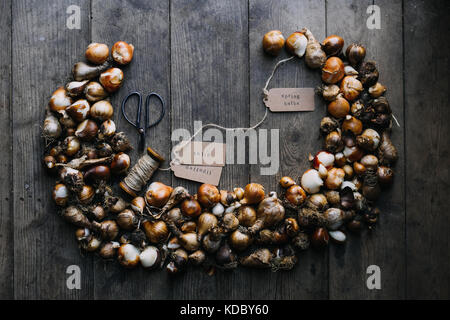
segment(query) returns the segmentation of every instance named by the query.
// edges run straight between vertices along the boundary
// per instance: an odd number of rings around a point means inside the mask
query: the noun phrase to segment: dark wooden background
[[[201,1],[75,0],[61,1],[39,0],[1,0],[0,5],[0,151],[0,291],[0,299],[98,299],[121,298],[144,299],[367,299],[450,298],[450,264],[449,211],[445,204],[449,191],[449,90],[448,36],[449,6],[447,1],[354,0],[233,0]],[[86,46],[93,40],[111,45],[118,39],[133,43],[136,49],[134,61],[125,71],[125,85],[113,98],[118,126],[136,140],[135,132],[119,117],[118,104],[130,90],[157,91],[166,99],[170,110],[161,124],[151,131],[147,143],[169,157],[171,130],[180,127],[192,129],[194,120],[210,121],[227,126],[248,126],[262,118],[261,89],[275,62],[286,54],[274,59],[262,54],[261,43],[263,33],[278,28],[286,36],[304,26],[308,26],[319,40],[333,33],[341,35],[347,43],[360,42],[368,48],[368,57],[378,61],[382,83],[388,86],[387,96],[402,127],[394,130],[393,139],[400,152],[394,187],[379,201],[383,216],[374,231],[351,237],[345,246],[330,246],[328,250],[301,252],[299,265],[291,272],[272,273],[268,271],[239,269],[234,272],[208,276],[200,270],[191,270],[178,278],[170,278],[164,271],[124,270],[116,264],[105,264],[95,255],[81,256],[74,239],[73,228],[57,217],[50,196],[53,178],[46,175],[41,164],[43,142],[39,136],[45,106],[53,90],[67,81],[72,65],[83,57]],[[243,186],[249,181],[262,182],[268,190],[277,188],[277,180],[282,174],[298,177],[307,166],[307,154],[318,150],[317,127],[326,109],[320,106],[314,113],[271,114],[261,128],[279,128],[281,167],[277,176],[259,176],[259,165],[227,165],[222,175],[221,188]],[[302,61],[283,66],[273,79],[272,87],[316,86],[320,81],[319,74],[307,69]],[[82,273],[82,290],[69,290],[66,286],[66,267],[73,264],[80,266]],[[382,290],[369,290],[366,286],[366,268],[373,263],[381,267]],[[68,5],[78,5],[81,9],[81,30],[69,30],[66,26]],[[366,28],[367,8],[372,3],[381,8],[381,30]],[[193,192],[198,185],[174,178],[167,172],[159,172],[155,178],[167,183],[186,186]]]

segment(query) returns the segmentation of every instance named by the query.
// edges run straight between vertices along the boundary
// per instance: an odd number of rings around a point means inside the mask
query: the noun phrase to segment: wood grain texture
[[[10,299],[14,297],[13,284],[14,251],[13,240],[13,222],[12,199],[12,174],[11,165],[12,161],[11,132],[10,101],[11,97],[10,93],[11,85],[11,1],[2,1],[0,4],[0,27],[3,31],[0,34],[0,43],[2,43],[2,49],[0,53],[0,150],[4,150],[0,156],[0,197],[0,275],[0,299]]]
[[[307,26],[318,40],[325,36],[325,1],[267,1],[250,1],[250,27],[249,31],[250,47],[250,123],[254,124],[264,116],[265,108],[262,99],[262,89],[276,62],[289,56],[284,52],[276,58],[269,56],[263,52],[261,42],[262,38],[266,32],[276,29],[281,31],[286,38],[292,33]],[[264,165],[251,165],[251,181],[263,184],[268,192],[274,190],[281,191],[278,185],[279,179],[285,175],[292,176],[295,180],[309,167],[308,154],[320,150],[321,143],[319,136],[318,126],[325,113],[324,104],[319,98],[315,97],[316,110],[312,112],[282,113],[269,113],[267,120],[261,125],[260,129],[279,129],[279,147],[280,167],[276,175],[261,175],[260,169]],[[328,250],[320,251],[309,250],[299,254],[299,263],[292,271],[275,273],[250,271],[246,279],[246,284],[252,287],[252,297],[262,299],[324,299],[328,297]],[[268,88],[281,87],[316,87],[320,82],[320,73],[305,66],[304,59],[295,59],[279,67]]]
[[[57,1],[13,1],[12,13],[13,25],[13,65],[12,105],[19,106],[12,109],[13,133],[13,167],[14,207],[14,280],[15,299],[80,299],[93,297],[92,266],[92,256],[84,257],[80,255],[74,236],[75,229],[67,224],[56,214],[57,210],[51,198],[51,192],[56,179],[45,173],[41,160],[44,152],[44,142],[41,136],[41,127],[45,113],[45,108],[52,93],[58,86],[64,85],[70,74],[72,64],[82,57],[89,42],[89,2],[83,0]],[[66,286],[66,268],[70,265],[78,265],[81,269],[81,290],[69,290]],[[81,9],[81,30],[66,28],[66,10],[69,5],[78,5]]]
[[[204,1],[172,0],[171,5],[172,122],[172,129],[185,128],[193,134],[195,121],[201,121],[205,124],[211,122],[227,127],[248,127],[249,100],[248,83],[248,5],[246,1]],[[192,299],[236,298],[249,296],[249,288],[242,285],[245,271],[240,270],[230,273],[219,273],[211,278],[200,269],[192,269],[173,283],[173,298]],[[226,165],[221,175],[220,188],[228,189],[248,183],[248,165]],[[199,184],[175,178],[172,184],[186,186],[194,195]]]
[[[152,147],[168,160],[170,150],[170,143],[168,143],[170,135],[170,80],[169,13],[169,1],[156,1],[148,2],[131,0],[127,1],[101,1],[93,0],[92,5],[92,18],[91,23],[92,41],[107,43],[110,47],[117,41],[122,40],[135,45],[134,58],[130,65],[123,68],[125,79],[123,86],[111,99],[115,111],[114,120],[118,128],[127,134],[133,146],[138,146],[138,132],[123,117],[120,110],[122,100],[130,92],[137,91],[143,94],[143,102],[150,92],[157,92],[163,97],[166,103],[166,115],[158,125],[147,132],[146,145]],[[163,270],[149,272],[140,268],[133,270],[125,270],[115,262],[106,263],[99,258],[95,259],[95,299],[164,299],[169,298],[170,290],[167,285],[169,281],[167,273]],[[132,98],[127,104],[127,111],[130,118],[134,121],[137,108],[137,99]],[[171,184],[170,172],[160,172],[153,176],[152,181],[160,181]],[[155,99],[151,105],[150,122],[155,121],[159,102]],[[142,154],[139,150],[135,149],[130,154],[133,165]],[[122,196],[129,200],[128,196],[121,192]]]
[[[363,44],[367,50],[366,60],[371,59],[376,61],[380,74],[379,81],[389,88],[385,95],[389,101],[395,116],[401,125],[400,129],[395,124],[392,131],[392,140],[398,150],[400,159],[395,168],[395,183],[391,188],[384,190],[377,204],[382,213],[378,223],[372,231],[363,232],[360,236],[350,235],[349,240],[345,246],[332,246],[330,252],[330,299],[400,299],[404,297],[405,291],[405,246],[404,239],[405,235],[404,188],[404,133],[403,100],[402,33],[402,1],[368,1],[327,1],[327,27],[328,35],[335,34],[341,35],[346,42],[345,47],[353,42]],[[369,265],[378,265],[381,270],[381,290],[369,290],[366,285],[367,276],[366,271]],[[380,9],[381,15],[381,29],[368,29],[365,22],[369,16],[366,9],[373,4],[377,5]]]
[[[407,254],[407,299],[450,299],[450,249],[450,239],[449,235],[450,215],[446,208],[450,190],[449,177],[450,158],[449,139],[450,130],[449,93],[449,78],[443,75],[449,68],[448,49],[448,34],[449,4],[445,1],[406,1],[404,8],[405,85],[406,143],[406,205],[407,215],[406,220],[407,234],[406,238]]]

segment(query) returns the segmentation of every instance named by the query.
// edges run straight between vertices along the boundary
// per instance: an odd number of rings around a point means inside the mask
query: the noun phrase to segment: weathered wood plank
[[[13,83],[12,90],[12,105],[18,107],[12,109],[13,133],[12,141],[13,145],[14,231],[14,279],[15,299],[42,299],[89,298],[93,297],[92,268],[92,258],[81,258],[74,236],[74,228],[65,223],[56,213],[56,208],[51,198],[51,192],[56,179],[44,173],[42,162],[44,143],[41,137],[41,127],[49,97],[58,86],[64,85],[70,74],[73,63],[84,56],[84,51],[89,41],[89,0],[53,1],[40,1],[13,1],[12,6],[13,35],[12,64]],[[70,265],[78,265],[81,269],[81,290],[69,290],[66,285],[66,268]],[[66,8],[71,5],[77,5],[81,10],[81,30],[66,28]]]
[[[265,54],[262,49],[261,43],[263,35],[270,30],[277,29],[281,31],[286,38],[292,33],[304,27],[308,27],[318,39],[322,39],[325,34],[325,1],[256,1],[250,0],[250,26],[249,30],[250,48],[250,123],[254,124],[264,116],[265,107],[262,101],[262,89],[276,62],[288,56],[284,51],[280,56],[274,58]],[[289,175],[296,179],[309,167],[308,154],[319,150],[321,142],[318,138],[318,127],[320,120],[324,115],[324,104],[317,96],[316,101],[316,110],[312,112],[284,113],[269,113],[268,117],[261,127],[265,129],[279,129],[279,146],[280,168],[275,175],[261,175],[260,171],[261,165],[251,165],[251,180],[263,184],[268,192],[272,190],[281,191],[278,185],[278,179],[285,175]],[[323,299],[328,297],[328,250],[320,251],[309,250],[299,254],[299,263],[293,271],[273,273],[250,270],[245,279],[244,286],[252,286],[252,298],[261,299],[310,299],[319,298]],[[303,60],[295,59],[280,67],[273,78],[269,88],[280,87],[316,87],[320,82],[320,73],[307,68]]]
[[[378,224],[372,232],[365,232],[359,237],[351,235],[345,246],[332,246],[330,250],[330,299],[371,299],[375,298],[390,299],[398,299],[404,297],[405,285],[405,258],[404,165],[403,76],[402,59],[402,1],[385,1],[377,0],[373,2],[369,1],[327,1],[327,35],[337,34],[343,37],[345,41],[345,47],[353,42],[360,43],[366,47],[367,53],[366,59],[372,59],[376,61],[380,74],[380,82],[387,86],[388,90],[386,94],[395,115],[401,125],[401,129],[394,125],[392,139],[399,151],[400,159],[395,168],[395,182],[393,187],[384,191],[378,205],[382,213]],[[381,290],[369,290],[366,285],[367,274],[366,270],[369,265],[378,265],[381,270]],[[381,12],[381,29],[368,29],[365,22],[369,16],[366,11],[368,6],[373,4],[377,5]]]
[[[449,235],[450,215],[446,207],[450,190],[449,177],[449,154],[450,115],[449,108],[449,78],[443,75],[449,68],[448,49],[448,35],[449,3],[445,1],[406,1],[404,5],[405,95],[406,136],[406,187],[406,219],[407,233],[406,237],[407,287],[406,296],[410,299],[448,299],[450,295],[450,240]]]
[[[4,31],[0,33],[0,41],[3,45],[0,56],[0,150],[5,150],[0,157],[0,194],[0,271],[1,276],[0,280],[0,299],[10,299],[14,297],[13,284],[14,259],[13,250],[13,234],[12,187],[11,182],[12,178],[11,163],[12,156],[11,137],[10,96],[11,82],[11,1],[2,1],[0,4],[0,28]]]
[[[199,120],[205,124],[210,122],[229,127],[244,127],[248,125],[248,28],[247,1],[203,1],[173,0],[171,4],[172,119],[172,129],[184,128],[193,133],[194,121]],[[249,288],[244,285],[244,271],[238,270],[232,273],[220,273],[213,277],[209,277],[202,271],[198,269],[190,271],[173,282],[174,289],[173,298],[190,299],[237,298],[250,296]],[[227,164],[223,170],[219,188],[228,189],[248,183],[248,166]],[[175,178],[172,185],[183,185],[195,194],[198,184]]]
[[[110,1],[102,1],[92,0],[92,41],[107,43],[110,47],[117,41],[122,40],[133,44],[135,48],[134,58],[131,64],[124,68],[125,80],[122,88],[111,99],[115,111],[114,120],[120,131],[126,132],[135,148],[130,154],[133,165],[141,155],[138,149],[138,133],[121,115],[120,106],[123,99],[129,92],[136,91],[143,93],[144,103],[147,94],[154,91],[160,94],[166,102],[166,114],[161,123],[147,133],[146,143],[168,159],[170,151],[170,74],[169,19],[169,1],[122,1],[118,0]],[[133,270],[125,270],[115,262],[106,264],[100,259],[95,259],[95,298],[100,299],[164,299],[170,297],[170,288],[165,270],[148,272],[140,268]],[[152,181],[160,181],[170,184],[171,180],[169,172],[156,172]],[[137,100],[130,100],[127,105],[128,115],[135,120]],[[151,122],[155,120],[157,107],[156,100],[152,106],[153,112],[150,116]],[[123,192],[122,196],[127,197]]]

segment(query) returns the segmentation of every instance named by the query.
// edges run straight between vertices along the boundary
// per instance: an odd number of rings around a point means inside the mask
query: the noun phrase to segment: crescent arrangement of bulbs
[[[91,43],[86,50],[87,63],[79,61],[73,68],[73,80],[53,93],[49,102],[43,128],[43,135],[46,141],[45,167],[58,178],[53,190],[53,198],[63,218],[77,227],[75,235],[80,247],[107,260],[116,259],[123,267],[164,268],[172,275],[187,269],[188,265],[202,265],[210,275],[217,269],[233,269],[240,265],[247,267],[270,268],[274,271],[292,269],[298,260],[296,251],[309,249],[310,245],[317,249],[326,247],[331,239],[335,244],[344,244],[348,232],[359,232],[365,227],[372,228],[381,213],[374,205],[382,190],[393,183],[393,167],[398,157],[397,151],[389,137],[392,114],[388,101],[383,95],[386,89],[378,80],[378,71],[374,61],[364,61],[366,50],[362,45],[350,44],[343,53],[344,40],[336,35],[329,36],[320,44],[306,28],[289,36],[286,41],[280,31],[270,31],[263,38],[263,48],[267,53],[275,56],[285,47],[288,52],[300,58],[304,57],[308,67],[321,70],[323,83],[317,90],[328,103],[328,114],[320,122],[320,131],[324,138],[323,149],[314,156],[310,155],[311,167],[296,179],[285,176],[279,182],[283,190],[279,197],[276,192],[267,192],[261,184],[253,183],[227,191],[208,184],[202,184],[193,196],[183,187],[172,187],[159,182],[152,182],[141,196],[128,200],[114,194],[110,184],[113,176],[121,176],[127,173],[131,161],[126,152],[132,148],[124,132],[117,132],[112,117],[114,109],[107,97],[122,85],[124,77],[120,67],[132,61],[134,47],[122,41],[115,43],[110,51],[106,44]]]

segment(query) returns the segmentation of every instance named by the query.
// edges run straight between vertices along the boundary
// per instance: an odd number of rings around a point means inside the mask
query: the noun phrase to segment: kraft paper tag
[[[217,186],[219,183],[222,170],[222,167],[218,166],[200,166],[192,165],[172,164],[171,169],[176,177],[190,180],[198,182],[211,184]]]
[[[303,111],[314,111],[315,107],[314,101],[315,93],[314,88],[273,88],[269,90],[267,98],[263,100],[265,104],[272,112],[280,112]]]
[[[207,166],[216,166],[223,167],[225,164],[225,156],[226,144],[222,143],[210,142],[195,141],[191,141],[180,148],[175,147],[176,159],[176,163],[186,165]]]

